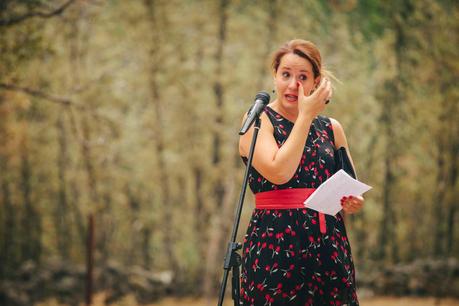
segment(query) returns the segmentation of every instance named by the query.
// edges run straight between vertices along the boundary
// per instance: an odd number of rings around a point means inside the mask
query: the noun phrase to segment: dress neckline
[[[293,125],[296,123],[288,119],[284,116],[278,112],[274,110],[271,106],[268,105],[265,107],[269,108],[270,111],[276,115],[280,116],[283,119]],[[314,122],[317,117],[316,117],[312,120],[311,125]]]
[[[268,105],[265,107],[269,108],[270,111],[275,115],[281,116],[279,117],[286,121],[293,125],[294,125],[294,122],[288,119],[284,116],[278,112],[274,110],[271,106]]]

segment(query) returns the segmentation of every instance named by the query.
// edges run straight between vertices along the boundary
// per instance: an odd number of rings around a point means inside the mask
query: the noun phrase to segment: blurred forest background
[[[451,0],[398,0],[386,1],[342,0],[290,1],[272,0],[132,1],[110,0],[0,0],[0,277],[0,299],[30,305],[51,295],[83,297],[89,216],[94,216],[94,290],[109,290],[114,300],[127,292],[146,292],[143,297],[153,294],[212,296],[217,293],[221,277],[223,256],[229,237],[243,174],[243,165],[238,154],[238,130],[244,112],[249,108],[257,91],[274,88],[269,66],[271,53],[286,40],[300,37],[317,43],[326,65],[343,83],[336,86],[333,100],[324,114],[340,121],[345,130],[359,178],[375,188],[367,196],[364,210],[346,219],[361,292],[381,294],[457,295],[459,286],[459,179],[459,86],[459,2]],[[248,193],[239,233],[241,242],[253,207],[252,195]],[[163,283],[149,291],[148,284]],[[39,286],[44,291],[39,294],[32,291]],[[80,277],[72,281],[72,270]]]

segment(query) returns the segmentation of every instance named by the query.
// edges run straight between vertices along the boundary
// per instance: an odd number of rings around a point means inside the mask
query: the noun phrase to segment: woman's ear
[[[319,76],[315,78],[314,83],[314,88],[317,88],[320,84],[321,80],[321,76]]]

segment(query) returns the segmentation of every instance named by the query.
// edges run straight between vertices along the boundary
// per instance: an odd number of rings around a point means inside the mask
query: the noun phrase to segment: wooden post
[[[86,306],[90,306],[92,303],[93,269],[94,237],[94,218],[92,213],[88,217],[88,221],[87,244],[87,255],[86,266],[87,270],[86,281]]]

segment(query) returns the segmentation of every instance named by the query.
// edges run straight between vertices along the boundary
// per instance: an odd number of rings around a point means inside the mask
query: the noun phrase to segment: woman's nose
[[[298,80],[294,77],[292,77],[289,82],[289,85],[287,85],[291,88],[295,88],[295,90],[298,86]]]

